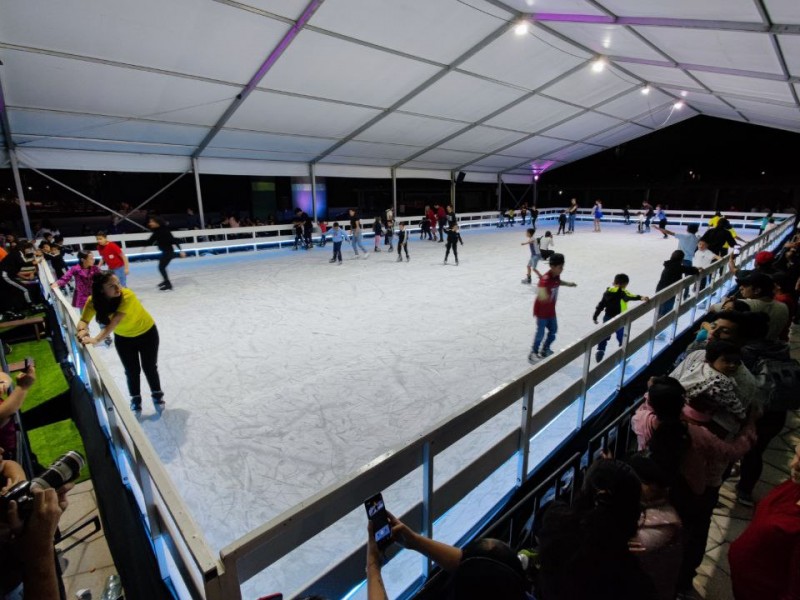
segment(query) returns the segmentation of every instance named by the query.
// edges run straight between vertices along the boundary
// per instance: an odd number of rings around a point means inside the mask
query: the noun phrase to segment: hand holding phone
[[[383,500],[382,495],[379,493],[365,501],[365,507],[369,519],[373,524],[374,539],[380,551],[385,550],[393,541],[391,533],[391,527],[389,523],[388,516]]]

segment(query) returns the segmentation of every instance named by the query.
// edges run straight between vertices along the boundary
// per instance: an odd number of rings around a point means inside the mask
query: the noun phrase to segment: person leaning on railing
[[[125,371],[129,393],[131,410],[141,412],[140,370],[143,370],[151,391],[152,400],[157,410],[161,410],[165,407],[164,394],[161,387],[157,364],[159,341],[159,334],[154,320],[130,289],[122,287],[118,278],[113,272],[104,272],[94,277],[92,287],[92,294],[87,300],[77,327],[77,338],[85,346],[98,344],[115,332],[115,346]],[[97,336],[92,337],[89,332],[89,324],[94,317],[103,327]]]
[[[533,597],[528,592],[530,586],[517,554],[505,542],[487,538],[474,541],[462,549],[426,537],[416,533],[389,513],[389,522],[392,528],[392,538],[406,548],[417,551],[435,562],[445,571],[451,574],[449,596],[461,600],[484,600],[488,598],[495,600],[529,600]],[[367,559],[366,565],[368,600],[384,600],[388,599],[381,575],[381,555],[374,538],[371,521],[368,525]]]

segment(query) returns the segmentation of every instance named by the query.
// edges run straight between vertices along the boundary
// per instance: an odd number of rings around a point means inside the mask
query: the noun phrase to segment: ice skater
[[[669,238],[665,231],[668,224],[668,222],[665,211],[660,204],[656,206],[655,218],[658,222],[658,226],[655,228],[662,232],[664,240],[665,239]]]
[[[553,237],[551,231],[547,230],[543,237],[539,238],[539,244],[540,252],[542,259],[547,260],[555,251],[551,249],[554,247],[554,242]]]
[[[604,323],[626,311],[628,301],[649,301],[649,297],[635,294],[628,291],[629,277],[623,273],[615,275],[612,285],[603,294],[596,308],[592,318],[594,323],[597,324],[600,313],[604,312],[603,321]],[[605,353],[610,336],[601,341],[598,345],[595,357],[597,362],[601,361]],[[618,329],[615,333],[619,346],[623,343],[624,327]]]
[[[594,232],[601,232],[601,221],[603,217],[603,212],[601,200],[597,199],[593,208],[593,216]]]
[[[331,232],[331,240],[333,244],[333,255],[329,262],[330,263],[338,262],[341,266],[342,262],[342,258],[341,247],[346,238],[346,234],[340,226],[338,222],[334,222]]]
[[[182,250],[179,243],[175,238],[163,219],[159,217],[151,216],[148,221],[147,225],[153,232],[151,236],[145,244],[147,246],[156,245],[161,251],[158,268],[162,276],[163,280],[158,286],[161,291],[173,289],[167,273],[167,267],[174,258],[175,254],[172,246],[177,246],[181,259],[187,255]]]
[[[447,264],[449,254],[452,248],[455,261],[455,266],[459,265],[457,250],[458,242],[463,246],[463,241],[460,235],[458,224],[452,228],[446,231],[446,236],[447,240],[446,247],[446,252],[443,264]]]
[[[360,248],[365,257],[368,258],[369,256],[368,252],[362,242],[362,226],[361,221],[356,212],[356,210],[352,208],[348,210],[350,217],[351,233],[351,244],[355,254],[355,258],[359,258],[358,248]]]
[[[384,242],[384,246],[389,246],[388,252],[393,252],[394,248],[393,244],[394,232],[394,224],[391,209],[388,209],[386,218],[385,223]]]
[[[535,271],[542,257],[540,249],[539,242],[535,237],[535,229],[529,227],[526,231],[526,241],[522,242],[521,245],[528,245],[530,252],[530,257],[527,264],[527,273],[525,278],[520,283],[531,285],[532,281],[532,270]]]
[[[380,216],[376,216],[373,223],[374,243],[374,252],[381,252],[380,246],[380,242],[382,237],[383,230],[381,218]]]
[[[78,252],[78,257],[79,263],[69,268],[64,275],[50,286],[54,289],[57,287],[64,288],[74,277],[75,283],[75,290],[72,299],[72,306],[81,311],[92,292],[92,282],[94,276],[101,273],[99,267],[95,265],[95,258],[92,252],[88,252]]]
[[[106,266],[110,270],[114,272],[120,280],[123,287],[127,287],[127,276],[129,273],[129,262],[127,257],[120,247],[116,243],[109,241],[104,231],[99,231],[95,234],[97,245],[97,250],[101,257],[100,267]]]
[[[399,225],[398,237],[397,252],[398,256],[396,262],[402,262],[402,257],[401,252],[404,251],[406,256],[406,261],[410,263],[410,259],[408,249],[408,240],[409,236],[406,230],[406,225],[403,221]]]
[[[92,283],[92,293],[87,300],[77,326],[77,338],[85,346],[98,344],[114,333],[117,352],[124,367],[130,399],[130,407],[135,413],[141,410],[140,372],[144,371],[156,410],[161,411],[165,407],[164,394],[161,388],[157,362],[158,358],[159,336],[155,322],[132,291],[123,287],[114,272],[107,271],[95,276]],[[100,333],[92,338],[89,332],[89,324],[94,317],[102,327]]]
[[[671,255],[669,260],[663,262],[664,267],[656,287],[657,292],[681,280],[684,275],[696,275],[700,272],[698,268],[691,266],[686,266],[684,263],[685,256],[683,250],[675,250]],[[673,309],[675,301],[675,297],[673,296],[660,305],[658,312],[659,318],[665,315]]]
[[[568,209],[568,228],[567,233],[571,234],[574,233],[575,227],[575,222],[579,206],[577,202],[576,198],[572,198],[571,203]]]
[[[550,258],[550,270],[543,275],[536,271],[539,280],[536,298],[533,305],[533,315],[538,323],[531,351],[528,357],[529,362],[535,363],[538,358],[545,358],[553,353],[551,347],[557,332],[556,304],[559,286],[576,287],[577,283],[560,280],[560,276],[563,271],[565,259],[563,254],[555,253]],[[547,335],[545,339],[545,331],[547,331]]]
[[[567,223],[567,214],[566,209],[560,213],[558,219],[559,225],[556,236],[562,234],[566,235],[566,231],[565,231]]]

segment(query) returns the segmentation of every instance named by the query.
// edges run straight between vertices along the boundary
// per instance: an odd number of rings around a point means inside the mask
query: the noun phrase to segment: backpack
[[[763,382],[766,399],[764,405],[764,410],[775,411],[795,410],[800,408],[800,363],[796,360],[779,360],[764,358],[757,361],[755,368],[755,374],[759,381]]]

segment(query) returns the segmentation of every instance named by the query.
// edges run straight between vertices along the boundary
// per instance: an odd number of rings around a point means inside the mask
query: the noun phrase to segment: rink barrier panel
[[[678,317],[695,311],[698,299],[707,303],[724,292],[723,287],[732,279],[724,259],[703,272],[713,276],[723,267],[724,275],[713,278],[706,288],[686,302],[681,302],[684,287],[696,287],[700,277],[688,277],[653,296],[650,303],[642,304],[599,326],[587,336],[536,365],[515,380],[494,388],[471,406],[429,430],[412,443],[384,453],[343,480],[331,486],[224,548],[217,559],[190,515],[143,430],[128,409],[127,401],[92,348],[84,348],[75,341],[77,318],[61,291],[48,289],[53,276],[47,268],[39,269],[64,331],[73,364],[93,396],[100,421],[106,423],[108,439],[122,472],[127,470],[132,491],[136,496],[155,546],[164,535],[171,555],[181,574],[191,597],[240,599],[242,583],[359,506],[361,499],[387,487],[422,465],[426,473],[420,501],[402,516],[423,533],[432,531],[432,523],[516,453],[519,460],[517,485],[531,475],[527,464],[531,438],[577,399],[584,405],[588,389],[635,353],[648,346],[651,358],[655,339],[660,330],[671,327],[670,342],[676,330]],[[493,447],[433,491],[434,457],[519,400],[521,404],[521,425],[503,437]],[[590,352],[599,340],[612,335],[620,327],[627,328],[623,348],[609,354],[607,360],[594,367],[584,359],[583,376],[541,407],[535,405],[535,387],[568,363]],[[308,586],[310,590],[323,579],[348,577],[349,583],[363,579],[363,545]],[[786,214],[789,220],[745,246],[738,261],[744,265],[760,248],[773,247],[792,225],[795,216]],[[631,324],[651,311],[656,314],[657,306],[674,295],[677,299],[674,309],[659,319],[655,316],[651,328],[629,340]],[[470,215],[467,225],[484,226],[497,224],[497,212]],[[709,213],[681,214],[689,222],[706,222]],[[545,209],[540,212],[539,221],[555,217],[560,209]],[[178,232],[192,236],[219,235],[220,230]],[[619,387],[634,375],[622,373]],[[751,223],[760,222],[762,215],[751,215]],[[94,236],[81,239],[94,245]],[[132,234],[146,240],[148,234]]]
[[[169,573],[163,558],[158,560],[162,579],[169,579],[188,591],[191,598],[230,598],[214,592],[222,567],[221,561],[211,549],[172,482],[155,450],[138,422],[127,406],[128,401],[116,385],[112,375],[98,358],[97,349],[80,345],[76,338],[78,317],[60,289],[51,290],[48,285],[55,280],[50,269],[43,264],[39,268],[44,290],[55,310],[73,367],[94,400],[97,414],[119,471],[135,498],[155,552],[161,544],[165,544],[179,573]]]

